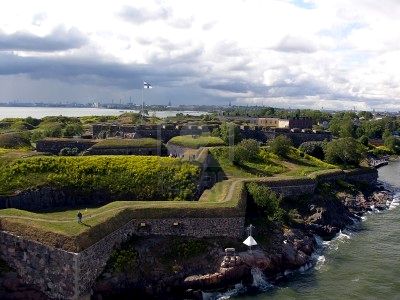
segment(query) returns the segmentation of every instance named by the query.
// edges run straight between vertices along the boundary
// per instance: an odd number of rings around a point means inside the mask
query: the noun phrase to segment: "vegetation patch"
[[[141,138],[137,139],[109,139],[101,140],[91,148],[99,149],[118,148],[154,148],[161,147],[162,145],[161,141],[151,138]]]
[[[89,192],[95,190],[106,191],[113,195],[119,195],[123,197],[129,197],[129,200],[181,200],[190,199],[195,193],[200,170],[198,166],[172,158],[164,157],[134,156],[93,156],[71,157],[51,157],[39,156],[17,160],[0,168],[0,180],[2,184],[0,188],[0,194],[10,194],[16,191],[31,188],[37,186],[49,185],[57,187]]]
[[[186,136],[181,136],[173,137],[168,143],[184,147],[193,148],[198,149],[196,148],[205,147],[221,146],[225,144],[223,140],[221,138],[212,136],[200,136],[184,135]]]

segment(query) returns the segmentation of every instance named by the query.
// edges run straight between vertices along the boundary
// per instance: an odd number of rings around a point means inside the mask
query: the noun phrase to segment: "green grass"
[[[157,139],[147,138],[142,138],[138,139],[109,139],[101,140],[91,148],[101,149],[108,148],[152,148],[161,147],[162,145],[161,141],[155,140]]]
[[[210,169],[218,170],[219,169],[229,177],[240,177],[238,178],[251,177],[249,178],[255,177],[272,176],[275,174],[279,174],[284,172],[286,168],[279,157],[263,149],[260,152],[259,158],[257,160],[249,162],[244,162],[240,165],[234,164],[231,159],[232,153],[229,151],[233,149],[229,147],[217,147],[209,149],[209,150],[215,162],[210,166]]]
[[[337,166],[327,163],[307,154],[301,156],[299,151],[293,148],[291,152],[286,159],[288,163],[294,165],[288,168],[290,169],[286,172],[284,174],[288,176],[305,176],[317,171],[324,170],[333,169],[337,168]]]
[[[0,168],[0,194],[11,194],[19,190],[48,185],[54,187],[70,189],[89,193],[94,190],[102,191],[131,200],[154,200],[158,199],[171,200],[179,200],[190,199],[195,191],[200,170],[198,166],[189,162],[185,162],[175,158],[147,156],[90,156],[70,157],[38,156],[20,159],[7,163]]]
[[[173,137],[168,143],[181,146],[190,148],[194,148],[196,149],[202,147],[206,147],[221,146],[225,144],[224,142],[221,138],[217,137],[207,136],[196,136],[194,137],[190,135],[184,135],[186,136],[181,136]]]

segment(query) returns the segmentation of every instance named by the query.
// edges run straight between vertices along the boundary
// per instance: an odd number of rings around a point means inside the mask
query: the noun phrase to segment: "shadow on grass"
[[[79,224],[83,225],[83,226],[91,228],[92,226],[84,222],[80,222]]]

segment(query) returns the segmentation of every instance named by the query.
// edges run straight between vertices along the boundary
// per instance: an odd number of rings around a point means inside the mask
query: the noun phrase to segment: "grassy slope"
[[[183,162],[178,159],[166,157],[132,156],[88,156],[72,157],[39,156],[22,159],[18,159],[0,168],[0,194],[10,194],[16,191],[42,185],[48,185],[89,192],[93,190],[109,192],[114,195],[135,197],[131,200],[155,200],[163,196],[168,201],[176,198],[185,199],[190,198],[190,194],[196,189],[196,185],[200,170],[197,166],[189,162]]]
[[[297,149],[293,149],[287,158],[280,157],[270,152],[265,148],[261,149],[260,157],[257,161],[249,162],[245,162],[241,165],[237,165],[233,164],[230,158],[229,148],[216,147],[210,150],[210,152],[216,161],[212,168],[219,168],[229,177],[238,177],[242,178],[247,177],[251,178],[282,175],[291,176],[303,176],[319,170],[330,169],[335,168],[335,166],[331,165],[309,155],[305,155],[302,157]]]
[[[159,141],[155,139],[149,138],[142,138],[138,139],[107,139],[99,141],[98,143],[93,146],[93,148],[100,148],[98,149],[105,148],[130,148],[134,147],[139,148],[150,148],[161,147],[162,143]]]
[[[206,147],[221,146],[225,144],[223,140],[219,137],[205,136],[192,137],[191,135],[184,135],[186,136],[181,136],[173,137],[169,142],[169,143],[185,147],[194,148],[196,149],[202,147]]]

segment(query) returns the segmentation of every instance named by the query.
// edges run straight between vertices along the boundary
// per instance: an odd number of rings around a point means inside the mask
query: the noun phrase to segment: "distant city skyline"
[[[147,104],[167,104],[170,100],[174,105],[187,104],[224,105],[257,105],[299,108],[400,111],[400,76],[398,43],[400,35],[400,2],[393,0],[374,1],[370,0],[268,0],[185,1],[173,0],[145,0],[87,1],[14,0],[0,3],[0,102],[17,101],[47,102],[74,101],[85,103],[91,101],[125,101],[131,97],[136,104],[140,101],[143,81],[150,82],[154,89],[144,91]]]

